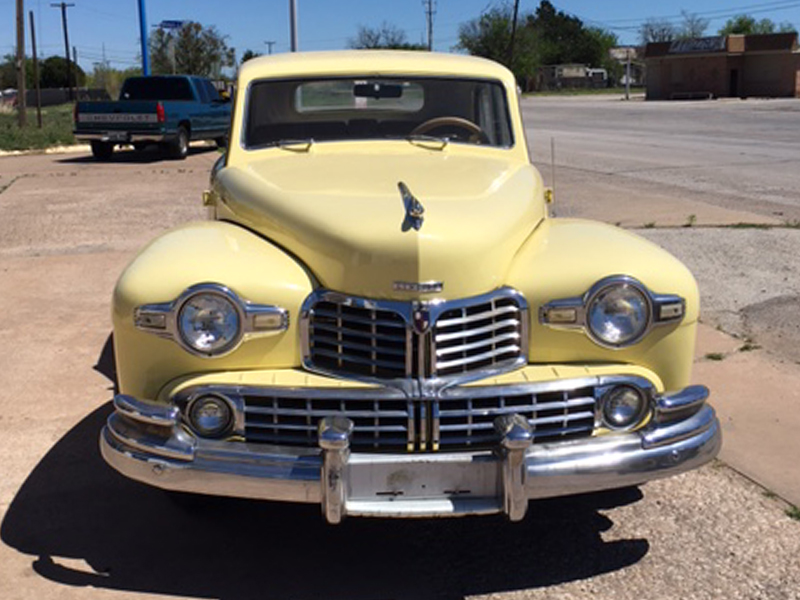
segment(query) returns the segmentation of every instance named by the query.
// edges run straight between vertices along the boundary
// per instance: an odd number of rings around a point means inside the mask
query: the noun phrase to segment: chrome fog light
[[[637,286],[626,281],[605,286],[592,295],[587,307],[587,323],[590,333],[598,342],[613,347],[620,347],[637,342],[646,332],[651,320],[650,302],[646,293]]]
[[[191,426],[198,434],[204,437],[219,437],[229,429],[232,422],[233,413],[230,404],[219,396],[208,395],[199,397],[192,402],[188,411],[188,419]]]
[[[626,385],[619,385],[610,390],[602,397],[602,420],[607,427],[614,430],[624,430],[629,429],[638,424],[645,415],[647,408],[647,401],[643,392],[636,388]]]
[[[242,316],[236,304],[224,294],[213,291],[195,293],[182,303],[178,316],[178,328],[181,339],[189,350],[207,356],[220,355],[233,349],[242,337]]]

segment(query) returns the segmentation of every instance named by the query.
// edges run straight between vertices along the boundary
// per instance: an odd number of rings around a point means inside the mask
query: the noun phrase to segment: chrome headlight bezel
[[[585,324],[588,335],[599,345],[610,348],[621,348],[633,345],[640,341],[651,329],[653,322],[653,304],[647,289],[636,280],[614,280],[595,285],[590,291],[585,304]],[[594,328],[592,314],[596,307],[611,291],[632,291],[631,298],[641,299],[641,306],[644,312],[644,319],[630,336],[616,342],[608,339]]]
[[[670,294],[655,294],[635,278],[625,275],[614,275],[597,281],[586,293],[577,297],[554,300],[540,307],[539,312],[539,321],[542,325],[557,329],[583,330],[590,339],[599,346],[613,350],[621,350],[641,342],[654,327],[677,323],[683,320],[686,312],[686,302],[681,296]],[[640,294],[647,307],[647,317],[641,331],[620,343],[615,343],[604,340],[590,325],[590,310],[597,299],[611,288],[622,286],[629,288]]]
[[[227,288],[223,286],[202,286],[183,295],[174,309],[178,342],[189,352],[196,355],[205,357],[222,356],[231,352],[238,347],[242,340],[244,331],[245,313],[237,296]],[[230,315],[235,315],[235,333],[219,347],[205,350],[192,343],[184,325],[184,312],[191,303],[202,297],[216,298],[222,300],[222,305],[230,309]]]
[[[202,283],[187,288],[172,302],[142,305],[134,310],[133,319],[135,328],[174,341],[190,354],[203,358],[220,358],[233,352],[249,337],[273,335],[285,331],[289,328],[289,312],[285,309],[277,306],[256,304],[243,299],[228,287],[217,283]],[[180,319],[183,310],[187,303],[201,294],[217,295],[230,304],[236,312],[238,323],[238,332],[227,344],[211,352],[196,348],[186,339],[181,330]]]

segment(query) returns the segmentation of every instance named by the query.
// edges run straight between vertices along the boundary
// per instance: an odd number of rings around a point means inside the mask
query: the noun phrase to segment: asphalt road
[[[800,597],[800,524],[784,515],[785,505],[719,463],[677,478],[614,493],[534,503],[525,522],[516,526],[491,518],[433,522],[346,521],[341,527],[324,526],[317,508],[219,499],[177,507],[160,492],[126,480],[106,467],[97,453],[96,433],[108,412],[114,377],[110,341],[109,299],[117,275],[141,245],[164,229],[204,216],[199,197],[217,153],[197,150],[185,163],[163,162],[155,155],[121,154],[114,163],[99,166],[81,154],[0,159],[0,313],[8,317],[0,320],[0,452],[4,458],[0,483],[0,599],[153,597],[168,595],[202,598],[395,598],[424,599],[482,596],[494,598],[741,598],[792,599]],[[613,173],[604,182],[602,204],[606,221],[622,221],[633,212],[624,198],[634,189],[643,207],[668,206],[664,219],[688,207],[701,223],[784,218],[734,205],[709,203],[707,193]],[[598,206],[568,191],[584,189],[592,196],[593,171],[580,168],[560,169],[559,211],[588,217]],[[525,109],[560,130],[573,127],[574,119],[588,119],[586,100],[572,102],[572,110],[548,99],[548,107],[526,100]],[[582,150],[576,133],[574,147],[558,141],[558,156],[580,164]],[[653,229],[648,234],[701,236],[707,230]],[[778,230],[718,230],[721,234],[770,234]],[[597,160],[611,161],[613,146]],[[761,243],[758,239],[730,242],[735,245]],[[594,139],[599,145],[604,134],[595,129]],[[678,238],[676,245],[699,243]]]

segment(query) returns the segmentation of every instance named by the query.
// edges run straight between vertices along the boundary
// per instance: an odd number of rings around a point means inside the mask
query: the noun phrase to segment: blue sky
[[[630,0],[556,0],[552,3],[559,9],[575,15],[588,24],[610,28],[619,35],[621,43],[636,43],[638,25],[649,17],[668,17],[677,22],[683,9],[706,17],[711,21],[708,34],[714,34],[731,14],[744,12],[779,22],[788,21],[800,27],[800,0],[732,0],[723,2],[710,0],[661,0],[657,4]],[[215,25],[220,32],[229,36],[229,44],[237,49],[239,56],[246,48],[265,53],[265,40],[275,41],[274,52],[284,52],[289,50],[288,12],[289,0],[146,0],[147,20],[152,25],[166,19],[194,20],[206,25]],[[344,49],[359,25],[377,26],[386,21],[406,31],[410,42],[424,42],[426,24],[422,0],[298,0],[300,50]],[[77,47],[79,64],[86,70],[91,70],[93,62],[101,61],[105,45],[105,56],[118,68],[135,64],[138,51],[138,23],[137,0],[68,0],[77,6],[68,9],[70,44]],[[456,44],[459,24],[476,17],[489,8],[502,4],[504,0],[437,0],[434,21],[434,44],[437,51],[448,51]],[[49,7],[52,0],[25,0],[26,11],[33,11],[37,26],[37,40],[40,55],[63,54],[64,43],[59,9]],[[0,54],[13,53],[15,41],[15,0],[0,0]],[[532,11],[539,5],[538,0],[520,0],[520,12]],[[26,16],[26,44],[30,49],[30,39]]]

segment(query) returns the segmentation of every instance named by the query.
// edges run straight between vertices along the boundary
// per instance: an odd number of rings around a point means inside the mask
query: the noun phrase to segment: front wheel
[[[170,145],[169,152],[170,150],[170,155],[173,159],[182,160],[186,158],[188,154],[189,142],[189,134],[187,130],[183,125],[178,130],[175,140]]]
[[[106,161],[110,159],[114,150],[114,145],[111,143],[99,141],[91,141],[91,150],[95,160]]]
[[[224,137],[219,137],[214,140],[216,144],[217,148],[223,149],[227,148],[228,143],[228,139],[227,136],[222,136]]]

